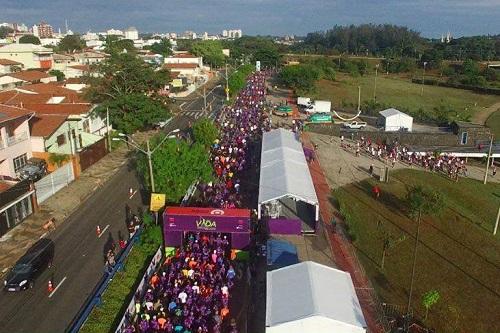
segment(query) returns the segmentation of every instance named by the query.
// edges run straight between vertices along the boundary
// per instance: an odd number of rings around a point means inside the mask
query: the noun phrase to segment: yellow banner
[[[152,193],[151,195],[150,206],[150,210],[156,212],[160,210],[165,204],[166,199],[166,195],[164,194]]]
[[[181,87],[183,86],[182,81],[181,79],[175,79],[171,81],[172,86],[175,87]]]

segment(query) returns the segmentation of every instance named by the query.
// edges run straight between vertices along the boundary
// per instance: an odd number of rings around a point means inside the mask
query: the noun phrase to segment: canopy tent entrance
[[[227,234],[230,235],[230,241],[232,248],[241,250],[247,249],[250,243],[250,210],[246,209],[223,209],[209,208],[187,207],[166,207],[163,217],[163,229],[164,243],[165,247],[182,247],[183,237],[186,232],[215,233]]]
[[[302,146],[295,133],[279,128],[263,134],[261,160],[258,206],[258,216],[260,220],[263,215],[270,218],[270,222],[274,219],[282,217],[293,219],[300,219],[302,223],[302,232],[314,232],[319,218],[319,204]]]

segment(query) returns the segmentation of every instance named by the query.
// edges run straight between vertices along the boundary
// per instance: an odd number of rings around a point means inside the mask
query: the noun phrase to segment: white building
[[[266,320],[266,333],[332,333],[365,333],[367,325],[351,278],[349,273],[310,261],[306,261],[279,269],[267,273]]]
[[[90,31],[88,32],[82,36],[83,40],[88,41],[100,40],[99,39],[99,35],[96,33],[90,32]]]
[[[228,31],[227,30],[223,30],[222,33],[222,37],[226,37],[227,39],[228,35]]]
[[[50,69],[53,63],[53,50],[39,45],[29,44],[9,44],[4,46],[0,47],[0,58],[12,60],[23,64],[24,68],[27,69],[35,68]]]
[[[202,68],[203,66],[203,57],[198,57],[189,53],[177,53],[164,59],[164,63],[167,64],[196,64],[198,68],[199,67]]]
[[[412,130],[413,118],[410,116],[394,108],[390,108],[379,112],[380,116],[378,120],[378,124],[383,127],[386,132],[405,131],[411,132]]]
[[[129,39],[134,41],[139,39],[139,34],[138,30],[134,27],[130,27],[126,29],[124,33],[124,37],[125,39]]]
[[[111,35],[120,36],[124,36],[124,35],[123,31],[120,30],[110,29],[106,31],[106,35],[110,36]]]

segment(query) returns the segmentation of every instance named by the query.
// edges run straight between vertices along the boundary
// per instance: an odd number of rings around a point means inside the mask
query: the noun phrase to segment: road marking
[[[132,194],[133,195],[129,196],[129,199],[132,199],[137,192],[139,190],[135,190]]]
[[[39,239],[41,239],[46,236],[48,232],[46,232],[40,236]]]
[[[182,102],[184,103],[180,104],[180,108],[182,109],[182,107],[188,102]]]
[[[110,225],[109,224],[107,225],[106,226],[99,235],[98,238],[102,238],[101,237],[104,233],[109,227]]]
[[[49,295],[48,297],[51,298],[54,294],[67,278],[66,275],[59,283],[55,288]]]

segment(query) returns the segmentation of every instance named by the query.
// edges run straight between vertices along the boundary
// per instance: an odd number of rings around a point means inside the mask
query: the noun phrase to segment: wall
[[[66,186],[75,179],[72,163],[67,163],[53,172],[47,175],[35,183],[38,204],[42,203],[60,190]]]
[[[34,153],[37,152],[45,152],[45,148],[44,141],[45,141],[43,137],[39,137],[31,136],[31,145],[33,154],[35,157]]]
[[[339,125],[331,124],[308,124],[306,128],[308,131],[320,134],[338,136],[343,135],[346,137],[351,138],[351,134],[354,139],[359,138],[362,136],[370,138],[374,142],[393,142],[396,140],[404,145],[431,146],[459,146],[459,140],[458,136],[452,133],[433,133],[411,132],[394,132],[372,131],[349,131],[340,127]]]
[[[52,153],[66,154],[70,154],[75,153],[76,149],[75,144],[78,142],[74,142],[73,138],[71,138],[71,142],[73,145],[73,151],[72,151],[68,134],[69,130],[75,129],[75,132],[78,133],[78,121],[66,121],[63,125],[58,128],[50,137],[45,140],[45,150]],[[57,138],[60,134],[65,136],[65,144],[61,145],[57,145]]]
[[[26,69],[33,68],[39,68],[39,62],[34,60],[34,54],[30,52],[16,52],[18,53],[12,52],[1,52],[0,50],[0,58],[8,59],[22,63]]]

